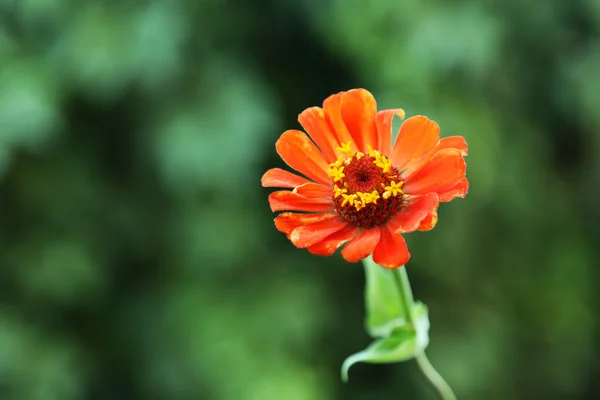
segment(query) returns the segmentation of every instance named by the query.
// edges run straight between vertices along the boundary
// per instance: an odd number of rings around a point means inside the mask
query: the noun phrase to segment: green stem
[[[424,377],[436,392],[441,400],[456,400],[456,397],[448,384],[436,370],[432,365],[424,352],[415,357],[418,366]],[[414,308],[414,301],[409,279],[406,270],[405,266],[392,271],[398,290],[399,295],[406,310],[408,310],[407,322],[413,325],[414,319],[412,312]]]
[[[414,300],[410,283],[406,270],[405,266],[392,270],[392,271],[398,290],[400,298],[403,304],[405,310],[407,310],[407,322],[413,325],[414,321],[412,311],[414,307]]]
[[[438,394],[439,398],[443,400],[456,400],[456,397],[448,384],[437,371],[430,362],[424,351],[415,358],[418,366],[421,372]]]

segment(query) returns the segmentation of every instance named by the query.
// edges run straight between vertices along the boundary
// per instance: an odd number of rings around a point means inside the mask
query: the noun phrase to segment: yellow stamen
[[[375,150],[370,146],[372,145],[367,145],[368,153],[368,155],[377,159],[379,159],[381,156],[380,152],[376,150]]]
[[[345,175],[342,170],[346,167],[342,166],[338,168],[337,167],[333,167],[328,171],[328,175],[335,180],[333,182],[337,182],[345,177]]]
[[[386,157],[379,154],[379,155],[375,157],[374,164],[378,167],[382,169],[383,173],[387,173],[391,171],[392,166],[390,162]]]
[[[363,198],[363,203],[368,204],[373,202],[373,197],[372,193],[364,193]]]
[[[359,198],[360,196],[360,200],[356,199],[353,205],[354,205],[357,211],[358,211],[366,206],[365,197],[365,193],[358,191],[360,192],[356,192],[356,194]]]
[[[337,161],[328,165],[330,166],[328,167],[333,168],[338,168],[342,166],[343,160],[343,156],[339,155]]]
[[[375,204],[377,204],[377,201],[380,197],[378,192],[376,191],[378,190],[373,190],[372,194],[371,192],[371,198],[370,196],[371,201]]]
[[[404,193],[401,188],[402,187],[404,183],[403,181],[398,183],[394,182],[396,181],[391,181],[389,186],[385,186],[385,191],[382,196],[385,200],[392,196],[397,196],[398,194],[402,194]]]
[[[345,188],[341,189],[336,185],[334,185],[334,198],[336,198],[345,193],[347,193],[347,189]]]
[[[355,155],[357,160],[363,157],[364,155],[365,154],[361,152],[357,152]]]
[[[353,153],[352,149],[351,148],[351,142],[346,142],[348,143],[342,144],[342,146],[337,148],[338,152],[339,151],[348,157],[352,157]]]
[[[363,205],[368,203],[368,193],[364,193],[359,191],[360,192],[356,192],[357,196],[359,197],[361,202]],[[356,203],[355,204],[356,206]]]
[[[345,206],[346,204],[347,203],[351,205],[353,205],[355,200],[357,196],[356,194],[352,194],[348,195],[346,194],[342,194],[343,199],[342,206]]]
[[[354,205],[357,211],[363,208],[367,205],[371,203],[372,203],[376,204],[378,199],[380,198],[380,196],[377,190],[372,190],[374,191],[370,193],[356,192],[356,194],[360,199],[361,200],[356,200],[353,205]]]

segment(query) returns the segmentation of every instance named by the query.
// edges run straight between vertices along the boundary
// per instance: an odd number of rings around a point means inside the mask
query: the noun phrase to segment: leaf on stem
[[[370,257],[364,260],[364,264],[366,277],[365,300],[366,310],[366,329],[371,337],[376,338],[387,337],[395,327],[402,326],[407,322],[408,313],[402,301],[393,275],[394,271],[382,267],[378,265]]]
[[[415,357],[425,350],[429,342],[429,323],[427,307],[422,303],[414,302],[407,279],[406,274],[400,274],[398,279],[394,274],[397,272],[378,266],[370,257],[364,260],[366,279],[365,301],[367,314],[365,323],[367,332],[376,340],[364,350],[350,356],[344,361],[341,372],[343,381],[347,381],[349,368],[357,362],[376,363],[388,363],[406,361]]]
[[[348,382],[348,372],[351,366],[359,362],[374,363],[389,363],[405,361],[412,359],[425,350],[429,342],[428,329],[429,331],[429,322],[427,308],[423,303],[416,303],[413,308],[414,324],[406,324],[402,326],[397,326],[390,332],[389,336],[376,340],[372,343],[364,350],[347,357],[343,364],[341,372],[343,381]]]

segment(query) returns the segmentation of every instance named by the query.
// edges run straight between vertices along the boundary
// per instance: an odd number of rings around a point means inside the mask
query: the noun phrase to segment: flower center
[[[392,166],[387,158],[369,146],[367,155],[360,152],[353,153],[350,149],[350,142],[337,149],[346,156],[339,156],[338,160],[330,165],[328,174],[334,180],[333,197],[336,210],[345,221],[354,226],[370,228],[384,224],[403,207],[404,199],[404,193],[402,189],[404,182],[398,170]]]

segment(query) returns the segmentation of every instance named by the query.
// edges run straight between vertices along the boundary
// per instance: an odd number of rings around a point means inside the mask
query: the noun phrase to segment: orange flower
[[[275,225],[297,248],[305,248],[312,254],[328,256],[345,244],[341,254],[348,262],[357,262],[371,254],[375,262],[387,268],[397,268],[407,263],[410,255],[401,233],[430,230],[436,225],[438,202],[447,202],[457,197],[464,197],[470,187],[466,177],[466,164],[463,157],[467,155],[467,144],[463,137],[456,136],[439,139],[440,127],[425,116],[414,116],[403,122],[393,147],[391,141],[393,116],[405,117],[402,109],[376,111],[376,102],[371,93],[361,88],[334,94],[324,101],[323,108],[311,107],[302,112],[298,119],[312,140],[303,131],[291,130],[284,132],[276,143],[276,151],[288,165],[306,178],[278,168],[269,169],[261,179],[263,187],[276,187],[293,189],[274,192],[268,197],[272,211],[287,211],[274,218]]]

